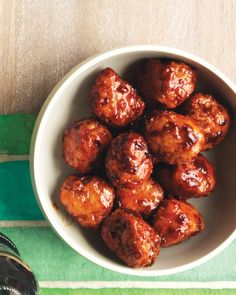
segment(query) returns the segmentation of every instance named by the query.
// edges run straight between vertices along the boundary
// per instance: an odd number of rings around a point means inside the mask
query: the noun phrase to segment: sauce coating
[[[153,167],[151,157],[148,151],[148,148],[146,142],[143,137],[139,134],[135,132],[130,132],[128,133],[123,133],[117,136],[112,142],[109,148],[105,162],[106,170],[107,175],[112,184],[117,187],[120,186],[127,186],[131,187],[138,184],[142,183],[149,178],[152,172]]]
[[[198,155],[192,163],[173,166],[163,163],[157,167],[157,178],[165,190],[177,197],[185,199],[192,198],[198,198],[206,196],[214,190],[216,183],[216,179],[214,167],[211,164],[204,156]]]
[[[155,210],[162,200],[164,193],[162,187],[156,182],[150,178],[143,183],[132,188],[121,187],[116,190],[116,194],[118,198],[121,207],[125,208],[143,215],[143,216],[147,217]]]
[[[184,201],[171,198],[164,200],[158,208],[153,221],[153,226],[156,232],[160,235],[161,239],[161,247],[167,247],[178,244],[198,233],[204,229],[204,222],[202,217],[198,211],[190,204]]]
[[[191,95],[194,90],[196,82],[196,73],[191,67],[184,63],[172,61],[168,62],[163,62],[153,59],[151,59],[146,62],[144,69],[141,72],[139,76],[139,89],[142,96],[149,102],[157,102],[162,104],[171,109],[175,108],[182,103]]]
[[[200,152],[202,150],[205,143],[204,134],[200,127],[197,126],[191,118],[183,116],[172,111],[161,111],[155,110],[146,117],[145,122],[145,132],[147,141],[152,152],[160,159],[165,162],[172,164],[187,163],[191,162]]]
[[[82,174],[88,173],[99,167],[104,157],[104,153],[107,148],[111,142],[112,138],[111,134],[107,128],[95,120],[89,119],[83,119],[75,122],[69,127],[64,131],[63,138],[62,146],[63,156],[64,161],[70,166],[75,169]]]
[[[97,229],[105,217],[109,214],[111,210],[113,205],[114,196],[114,189],[108,183],[101,179],[95,176],[83,176],[69,175],[65,180],[61,188],[59,197],[61,202],[64,206],[68,213],[74,217],[81,226],[91,229]]]
[[[225,108],[215,100],[213,96],[206,94],[198,93],[190,98],[186,103],[185,108],[185,113],[195,120],[196,123],[202,128],[205,133],[205,139],[206,143],[204,149],[207,150],[211,149],[216,145],[223,140],[228,132],[230,125],[230,118],[229,114]]]
[[[92,104],[92,108],[95,115],[105,122],[112,126],[117,127],[123,127],[134,121],[140,117],[144,109],[145,105],[141,98],[137,94],[135,89],[127,82],[121,79],[121,78],[115,71],[110,68],[106,68],[99,74],[96,80],[91,92]]]
[[[146,267],[152,265],[159,254],[160,248],[159,238],[152,227],[147,223],[140,217],[134,214],[123,209],[117,209],[106,219],[102,226],[101,230],[101,234],[102,238],[110,249],[112,251],[124,262],[129,266],[137,268],[140,267]]]

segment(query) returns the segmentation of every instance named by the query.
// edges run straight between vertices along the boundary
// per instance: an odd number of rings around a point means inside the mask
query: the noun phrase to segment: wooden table
[[[165,1],[145,0],[4,0],[0,0],[0,113],[13,115],[0,116],[0,154],[9,154],[0,156],[0,230],[11,238],[16,243],[23,257],[35,271],[43,295],[72,295],[76,294],[89,295],[127,294],[134,295],[199,294],[235,294],[236,282],[236,263],[235,259],[236,241],[214,259],[198,267],[180,274],[161,277],[147,278],[127,276],[103,269],[74,252],[54,234],[43,217],[35,200],[30,180],[27,157],[32,129],[35,121],[36,115],[16,115],[15,112],[37,114],[43,102],[56,83],[74,66],[91,55],[118,47],[140,44],[155,44],[176,47],[198,55],[216,66],[236,82],[235,60],[236,38],[236,0],[175,0]]]
[[[0,113],[31,112],[38,112],[43,102],[55,84],[73,67],[86,58],[96,53],[101,52],[117,47],[139,44],[156,44],[176,47],[193,53],[213,63],[234,81],[236,81],[235,60],[236,38],[236,0],[230,0],[144,0],[7,0],[0,0],[0,92]]]

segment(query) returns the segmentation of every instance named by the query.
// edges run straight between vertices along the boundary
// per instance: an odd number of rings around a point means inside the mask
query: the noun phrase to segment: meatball
[[[92,108],[95,115],[105,122],[112,126],[117,127],[122,127],[137,119],[142,113],[144,109],[145,105],[141,98],[137,94],[134,88],[127,82],[121,79],[121,78],[114,70],[110,68],[106,68],[97,77],[94,85],[91,92],[92,104]]]
[[[125,208],[143,215],[144,217],[148,217],[159,204],[163,198],[163,190],[159,184],[150,178],[142,184],[138,185],[133,188],[120,187],[116,190],[116,194],[118,198],[121,207]]]
[[[229,114],[225,108],[220,104],[210,95],[206,94],[198,93],[190,98],[186,103],[185,108],[185,113],[194,119],[200,127],[204,130],[205,134],[205,139],[206,143],[204,149],[207,150],[211,149],[217,144],[224,139],[229,129],[230,123],[230,118]]]
[[[150,225],[145,222],[142,218],[134,214],[123,209],[117,209],[106,219],[102,226],[101,230],[101,234],[102,238],[110,249],[115,252],[118,257],[129,266],[137,268],[140,267],[144,267],[152,265],[159,253],[160,247],[159,240],[158,236]]]
[[[151,157],[148,151],[147,145],[143,137],[139,134],[135,132],[128,133],[123,133],[117,136],[112,142],[109,148],[105,162],[106,169],[107,175],[112,184],[117,187],[120,186],[133,186],[142,183],[149,178],[152,172],[153,167]]]
[[[70,166],[75,169],[82,174],[89,173],[100,165],[106,149],[110,143],[112,139],[111,134],[108,129],[95,120],[89,119],[83,119],[75,122],[68,128],[64,131],[62,147],[64,161]]]
[[[187,163],[191,162],[201,151],[205,143],[204,134],[200,127],[197,126],[191,118],[183,116],[172,111],[160,111],[156,110],[147,115],[145,121],[145,132],[147,141],[152,152],[155,153],[158,158],[162,159],[162,161],[172,164]]]
[[[78,223],[84,227],[92,229],[97,229],[105,217],[109,214],[111,210],[113,205],[114,195],[114,190],[108,183],[101,179],[95,176],[83,176],[69,175],[65,180],[61,188],[59,197],[61,202],[64,206],[68,213],[74,217],[78,222]]]
[[[173,199],[172,198],[164,200],[158,208],[154,218],[153,226],[156,232],[160,235],[161,241],[161,247],[167,247],[178,244],[194,235],[195,235],[204,229],[204,222],[202,217],[200,213],[190,204],[185,201]]]
[[[173,166],[166,164],[162,164],[157,168],[157,172],[158,180],[161,184],[165,190],[177,197],[186,199],[194,197],[197,198],[206,196],[214,190],[216,183],[215,169],[207,159],[201,155],[198,155],[192,163]]]
[[[194,90],[196,81],[196,73],[191,67],[184,63],[171,61],[169,62],[163,62],[153,59],[149,59],[146,63],[143,69],[140,73],[138,81],[140,93],[147,101],[152,102],[156,102],[160,103],[164,105],[168,108],[175,108],[182,103],[191,95]]]

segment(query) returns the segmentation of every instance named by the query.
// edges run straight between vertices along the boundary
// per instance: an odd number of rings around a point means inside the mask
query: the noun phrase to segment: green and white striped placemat
[[[24,260],[30,265],[37,277],[41,289],[40,294],[45,295],[72,295],[76,294],[87,295],[106,295],[111,294],[115,295],[128,294],[146,295],[157,294],[161,295],[172,294],[227,294],[236,294],[236,240],[216,257],[203,265],[188,271],[174,275],[146,278],[124,275],[107,270],[94,264],[78,254],[69,247],[54,233],[45,220],[36,202],[32,188],[30,179],[28,155],[31,135],[36,116],[16,114],[14,115],[0,115],[0,122],[0,231],[10,237],[16,244]]]

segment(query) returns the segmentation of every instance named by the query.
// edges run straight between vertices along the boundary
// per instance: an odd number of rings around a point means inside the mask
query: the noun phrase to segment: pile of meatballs
[[[146,267],[152,265],[158,256],[161,247],[173,246],[204,230],[204,221],[200,214],[186,199],[205,197],[214,190],[216,183],[215,169],[212,164],[200,153],[211,149],[224,139],[229,129],[230,119],[228,111],[211,94],[194,93],[198,77],[195,69],[180,61],[168,61],[149,59],[140,68],[137,74],[136,90],[129,82],[125,81],[111,68],[106,68],[99,73],[92,87],[90,97],[94,116],[76,121],[63,132],[62,151],[64,161],[78,173],[67,176],[61,187],[59,197],[61,203],[69,214],[84,228],[99,230],[103,242],[129,267]]]

